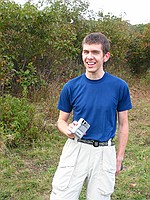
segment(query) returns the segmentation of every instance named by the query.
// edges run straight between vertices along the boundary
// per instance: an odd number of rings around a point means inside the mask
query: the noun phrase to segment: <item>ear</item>
[[[110,56],[110,52],[107,52],[104,56],[104,62],[107,62],[109,60]]]

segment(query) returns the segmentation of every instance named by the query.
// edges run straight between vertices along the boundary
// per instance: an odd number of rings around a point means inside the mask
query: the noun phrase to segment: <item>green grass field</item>
[[[18,148],[8,149],[2,142],[0,146],[0,200],[48,200],[50,195],[52,178],[56,169],[61,151],[66,139],[66,137],[59,133],[55,127],[56,126],[51,124],[49,133],[41,133],[43,135],[40,140],[34,143],[29,147],[25,145]],[[112,197],[112,200],[150,200],[150,135],[149,137],[150,129],[150,101],[149,103],[150,97],[148,91],[141,88],[135,84],[131,86],[131,94],[133,105],[133,109],[129,113],[130,130],[129,137],[129,141],[127,146],[125,159],[123,163],[124,169],[116,179],[115,191]],[[80,196],[80,200],[85,200],[85,185]],[[116,138],[116,144],[117,142],[117,136]]]

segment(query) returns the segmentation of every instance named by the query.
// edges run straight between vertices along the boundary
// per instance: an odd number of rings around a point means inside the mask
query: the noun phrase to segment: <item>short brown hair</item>
[[[88,45],[93,44],[101,44],[102,46],[103,53],[106,54],[108,51],[109,53],[110,45],[109,41],[105,35],[100,32],[94,32],[96,33],[91,33],[84,38],[82,42],[82,46],[85,44],[90,44]]]

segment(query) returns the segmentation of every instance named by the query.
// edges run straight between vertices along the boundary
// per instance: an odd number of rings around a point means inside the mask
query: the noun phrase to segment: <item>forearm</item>
[[[128,124],[126,123],[127,124],[122,127],[120,126],[118,130],[118,141],[117,156],[117,160],[123,160],[124,158],[125,151],[128,140],[128,131],[129,133],[128,128]]]
[[[70,138],[74,138],[74,136],[71,131],[72,127],[73,127],[73,123],[69,124],[68,125],[68,121],[70,114],[71,113],[65,113],[67,112],[60,111],[59,117],[57,122],[57,126],[60,131],[68,137]]]
[[[74,138],[75,137],[73,133],[71,131],[72,127],[73,129],[74,124],[73,123],[69,124],[65,121],[61,119],[60,118],[57,122],[57,126],[59,130],[69,138]]]
[[[118,114],[118,146],[117,150],[116,163],[116,175],[118,174],[121,169],[122,162],[124,158],[126,146],[128,141],[128,134],[129,130],[128,125],[128,111],[125,111]]]
[[[61,119],[58,119],[57,123],[57,127],[60,131],[61,132],[66,135],[67,135],[68,126],[69,126],[67,122]]]

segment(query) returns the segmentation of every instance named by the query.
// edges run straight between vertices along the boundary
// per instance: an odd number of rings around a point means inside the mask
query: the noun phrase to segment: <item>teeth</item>
[[[91,62],[88,62],[89,65],[93,65],[95,63]]]

